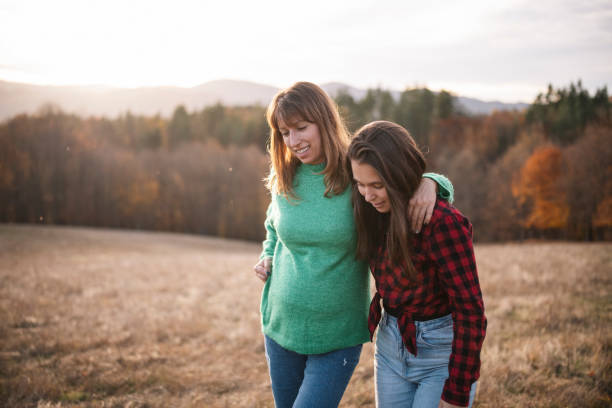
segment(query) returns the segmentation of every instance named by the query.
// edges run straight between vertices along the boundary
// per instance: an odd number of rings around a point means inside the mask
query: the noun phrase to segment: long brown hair
[[[349,147],[347,164],[350,171],[350,160],[369,165],[376,170],[386,189],[391,209],[387,214],[380,214],[371,204],[367,203],[356,187],[353,187],[352,197],[358,234],[357,258],[368,260],[372,259],[381,243],[385,242],[392,262],[397,265],[404,265],[407,276],[414,279],[416,272],[411,257],[410,239],[413,235],[408,218],[408,202],[418,187],[426,167],[424,156],[407,130],[395,123],[386,121],[377,121],[367,124],[358,130]]]
[[[289,197],[296,197],[293,188],[293,180],[300,161],[292,155],[290,150],[286,147],[279,129],[279,119],[288,124],[292,124],[302,120],[316,124],[319,130],[323,152],[325,157],[325,167],[322,172],[326,188],[324,196],[338,195],[345,191],[351,181],[348,169],[344,165],[350,137],[333,100],[318,85],[308,82],[298,82],[276,94],[267,109],[266,117],[270,128],[270,142],[269,149],[271,160],[271,166],[270,173],[267,179],[267,185],[269,189]]]

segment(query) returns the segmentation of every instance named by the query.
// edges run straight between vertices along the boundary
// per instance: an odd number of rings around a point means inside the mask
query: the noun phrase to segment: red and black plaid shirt
[[[406,347],[412,354],[417,355],[415,320],[428,320],[434,317],[452,313],[454,334],[449,366],[449,375],[443,390],[442,399],[449,403],[461,406],[468,406],[471,384],[479,378],[480,362],[480,352],[487,325],[472,244],[472,226],[468,219],[444,200],[438,200],[430,221],[414,239],[412,247],[413,253],[412,260],[417,272],[416,280],[410,280],[404,275],[402,266],[392,265],[388,257],[388,251],[381,246],[370,265],[375,281],[377,291],[370,305],[369,328],[372,337],[381,317],[381,297],[386,306],[398,313],[398,326]]]

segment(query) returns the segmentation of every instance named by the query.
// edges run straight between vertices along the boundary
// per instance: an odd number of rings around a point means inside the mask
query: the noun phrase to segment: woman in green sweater
[[[333,101],[321,88],[311,83],[299,82],[275,95],[268,108],[267,117],[271,132],[270,150],[271,168],[268,184],[272,196],[265,223],[267,234],[260,260],[254,268],[257,276],[265,281],[261,304],[262,325],[274,398],[277,407],[337,407],[359,359],[362,344],[370,340],[367,321],[369,304],[369,276],[367,263],[356,259],[357,236],[351,202],[350,176],[345,165],[349,136]],[[436,182],[440,183],[443,197],[452,196],[452,184],[443,176],[427,174],[430,179],[422,184],[411,211],[416,229],[431,216],[436,194]]]

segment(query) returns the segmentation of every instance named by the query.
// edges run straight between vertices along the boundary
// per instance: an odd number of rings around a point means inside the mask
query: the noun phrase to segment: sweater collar
[[[309,164],[301,163],[298,169],[307,174],[313,174],[320,173],[325,169],[326,163],[327,162],[321,162],[323,163],[315,164]]]

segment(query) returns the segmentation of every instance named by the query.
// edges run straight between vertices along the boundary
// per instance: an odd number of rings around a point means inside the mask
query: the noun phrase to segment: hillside
[[[259,321],[259,300],[262,284],[251,272],[261,246],[256,244],[177,234],[77,228],[1,225],[0,232],[0,406],[23,407],[89,406],[174,407],[273,407]],[[489,325],[482,356],[482,373],[475,407],[540,407],[563,406],[602,407],[610,403],[612,319],[610,304],[612,293],[612,244],[528,243],[524,244],[480,245],[475,248]],[[373,346],[368,343],[340,407],[373,406]]]
[[[33,113],[46,104],[54,104],[69,112],[84,116],[101,116],[114,117],[129,110],[134,114],[154,115],[159,113],[164,116],[169,116],[178,105],[184,105],[190,110],[200,109],[218,102],[228,105],[249,105],[254,104],[267,105],[273,96],[279,89],[272,86],[245,81],[231,80],[215,80],[191,88],[171,87],[146,87],[130,89],[101,86],[44,86],[0,81],[0,121],[21,113]],[[527,104],[506,104],[499,102],[485,102],[474,99],[459,97],[459,102],[468,113],[490,113],[493,109],[502,110],[524,109]],[[362,98],[367,91],[339,83],[328,83],[321,86],[334,97],[340,89],[346,89],[356,98]],[[396,90],[395,95],[400,95]]]

